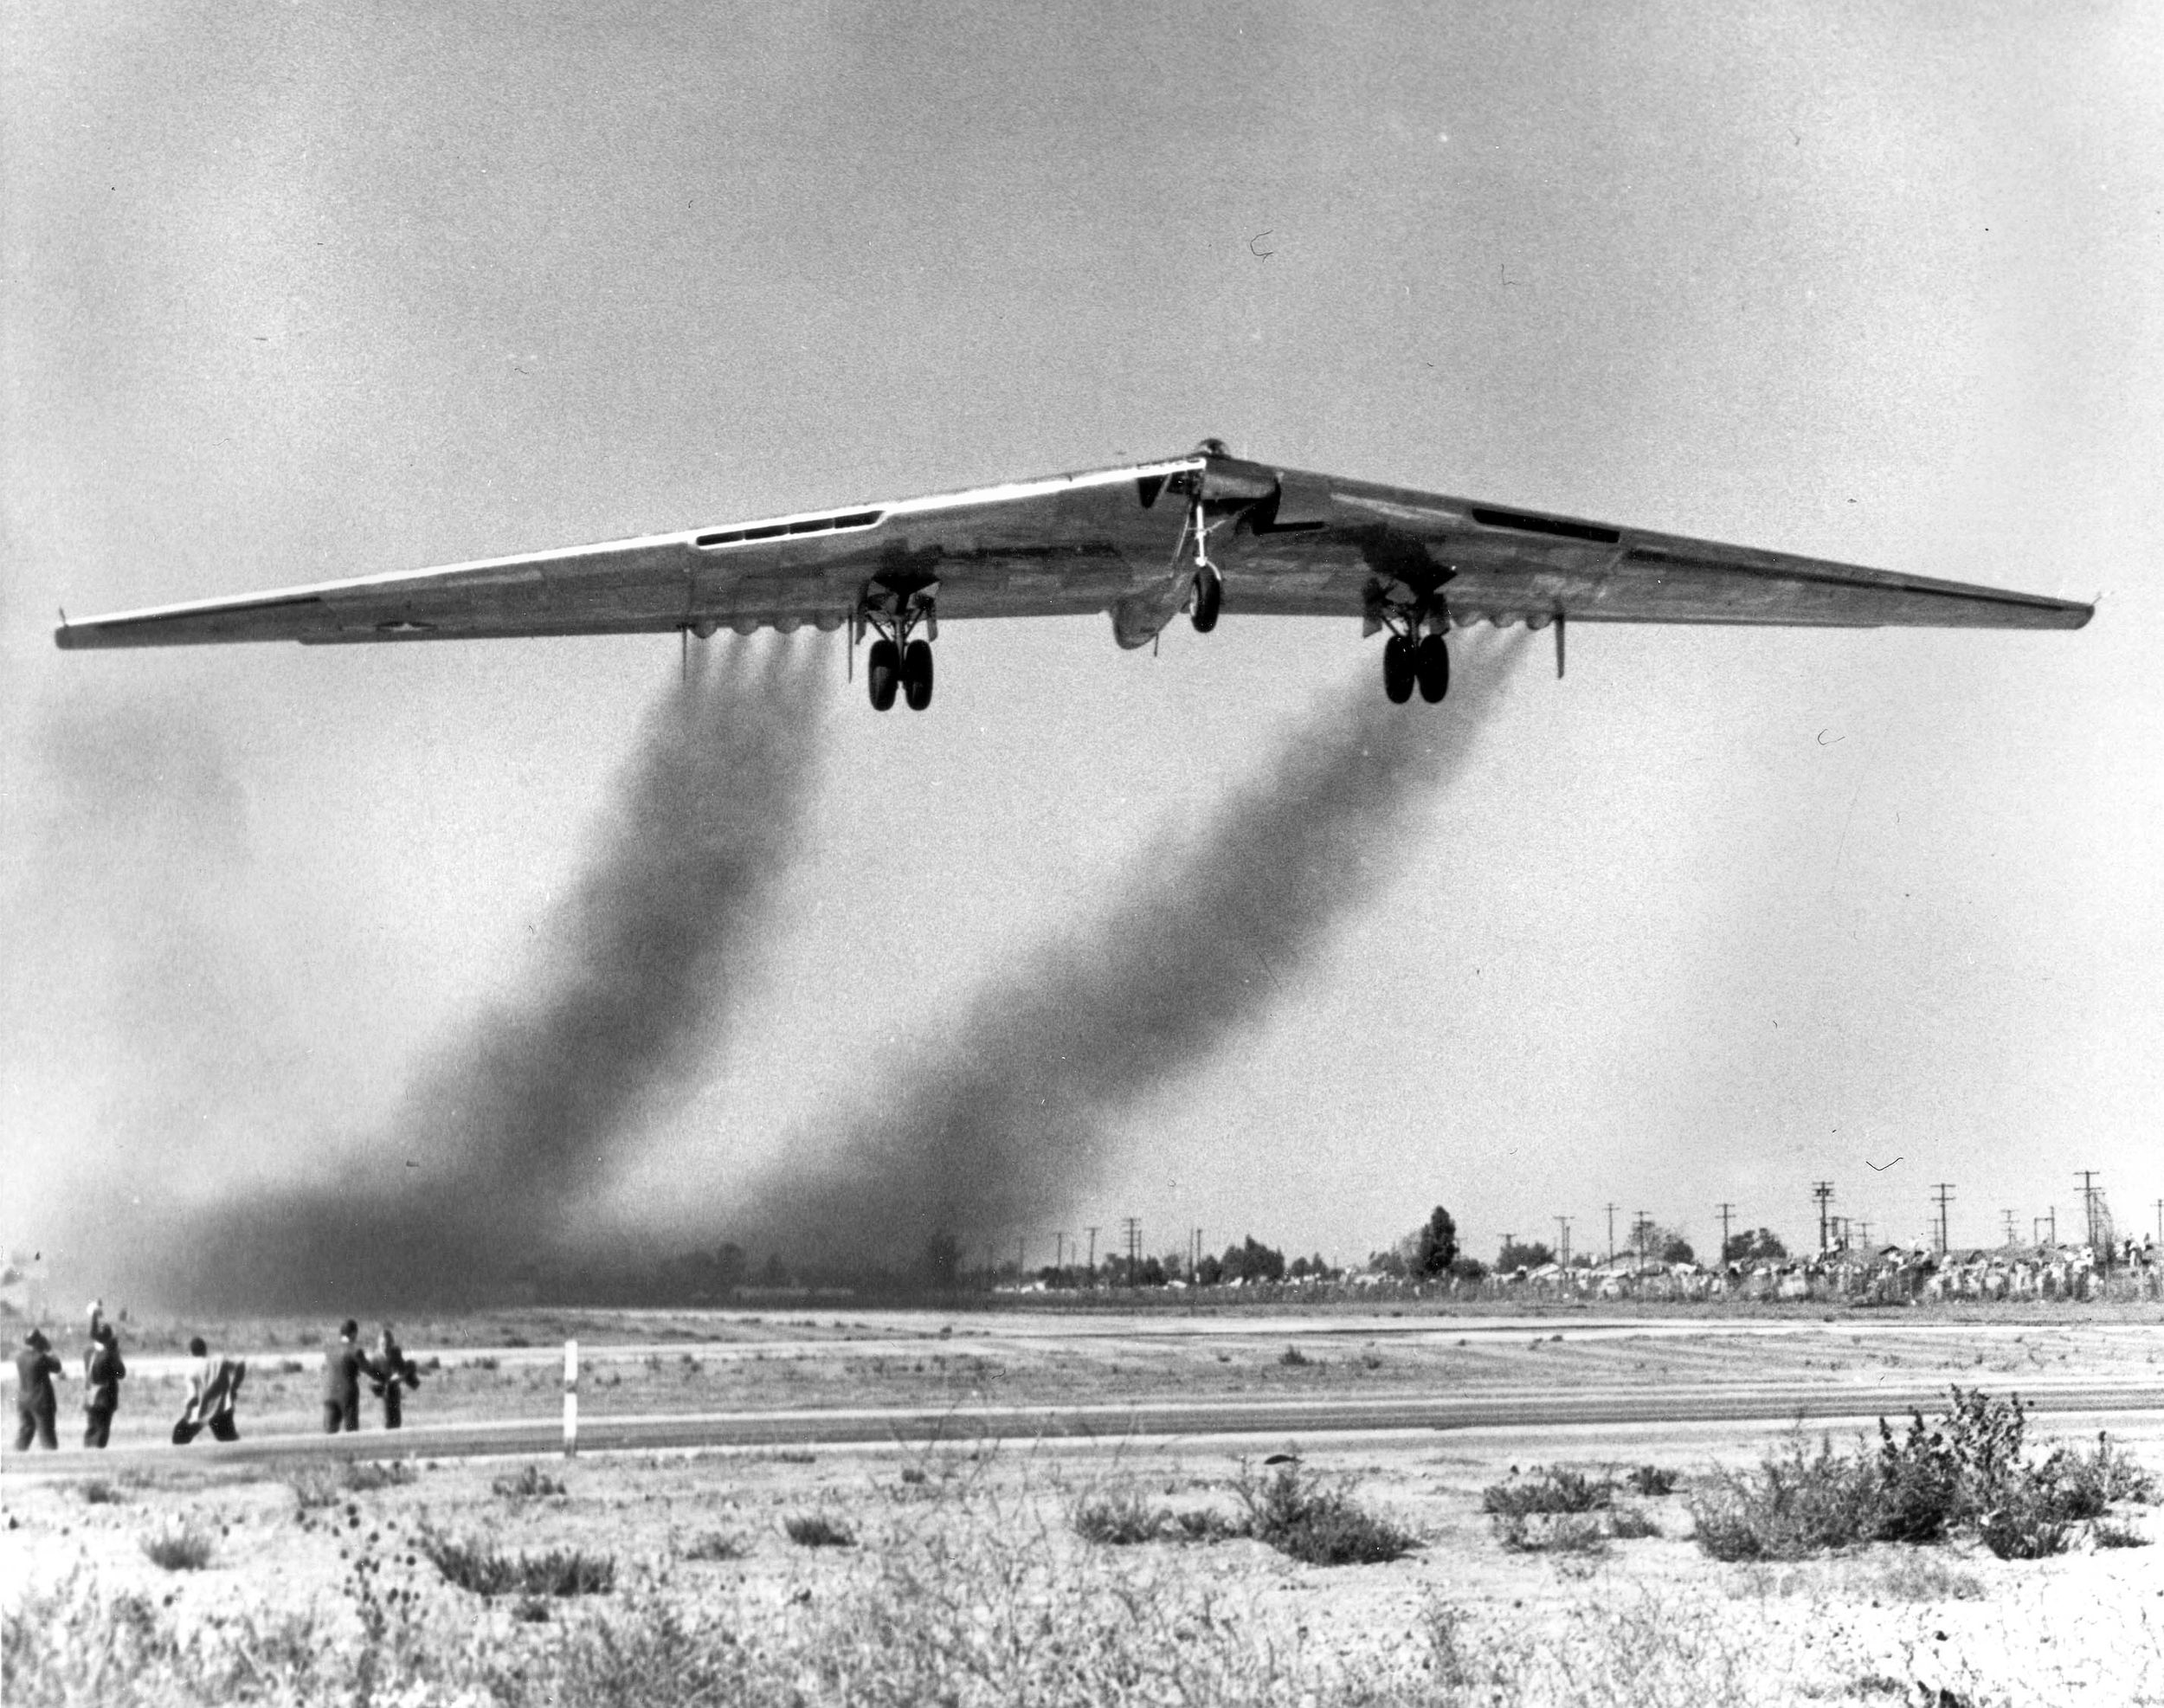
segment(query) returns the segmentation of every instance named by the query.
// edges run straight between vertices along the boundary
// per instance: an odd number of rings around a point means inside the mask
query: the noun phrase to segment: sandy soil
[[[1247,1539],[1108,1550],[1079,1541],[1069,1520],[1080,1502],[1112,1489],[1173,1509],[1238,1514],[1239,1460],[1223,1451],[1154,1447],[1078,1454],[1030,1448],[623,1457],[538,1464],[564,1493],[507,1493],[525,1467],[495,1460],[421,1464],[409,1483],[305,1504],[326,1490],[177,1463],[105,1489],[56,1480],[8,1487],[3,1600],[81,1570],[170,1606],[182,1621],[341,1604],[360,1557],[385,1563],[378,1584],[404,1588],[448,1617],[488,1624],[507,1646],[543,1640],[509,1602],[485,1602],[446,1584],[415,1550],[424,1529],[526,1550],[564,1546],[609,1553],[618,1563],[619,1596],[647,1591],[706,1607],[731,1603],[754,1626],[857,1594],[882,1555],[942,1526],[1058,1557],[1117,1553],[1119,1570],[1206,1579],[1232,1616],[1314,1660],[1388,1666],[1430,1653],[1436,1620],[1455,1621],[1469,1652],[1586,1641],[1684,1647],[1710,1682],[1749,1656],[1794,1685],[1794,1700],[1871,1699],[1874,1682],[1943,1682],[1970,1700],[2122,1703],[2164,1698],[2164,1570],[2148,1548],[2092,1551],[2035,1563],[2003,1563],[1976,1549],[1876,1547],[1838,1558],[1778,1568],[1721,1565],[1692,1545],[1684,1504],[1693,1483],[1719,1464],[1749,1464],[1765,1442],[1763,1430],[1704,1425],[1678,1441],[1673,1431],[1467,1433],[1438,1445],[1286,1443],[1309,1469],[1346,1479],[1362,1504],[1416,1532],[1420,1551],[1388,1565],[1301,1567]],[[1639,1502],[1658,1533],[1586,1556],[1510,1552],[1479,1512],[1482,1489],[1534,1464],[1656,1464],[1684,1473],[1677,1493]],[[216,1532],[211,1562],[198,1571],[163,1572],[144,1555],[141,1537],[183,1518]],[[810,1511],[829,1515],[854,1533],[855,1547],[808,1549],[789,1540],[783,1522]],[[2126,1521],[2164,1543],[2164,1514],[2131,1508]],[[2164,1428],[2133,1446],[2164,1472]],[[696,1558],[718,1537],[740,1558]]]
[[[1749,1466],[1781,1432],[1760,1424],[1527,1428],[1285,1442],[904,1447],[411,1462],[409,1481],[354,1490],[332,1464],[273,1471],[188,1456],[105,1473],[86,1455],[1,1481],[0,1605],[68,1579],[138,1592],[185,1625],[312,1610],[357,1629],[358,1596],[396,1589],[415,1615],[519,1650],[599,1606],[659,1596],[781,1638],[823,1610],[857,1604],[897,1559],[1034,1560],[1057,1574],[1111,1573],[1161,1598],[1205,1591],[1220,1616],[1311,1667],[1430,1669],[1454,1653],[1472,1670],[1504,1659],[1613,1679],[1645,1700],[1935,1701],[1941,1687],[1967,1702],[2164,1703],[2164,1545],[2079,1551],[2034,1563],[2000,1562],[1976,1547],[1877,1548],[1787,1567],[1723,1565],[1693,1544],[1686,1501],[1721,1466]],[[1775,1338],[1740,1335],[1468,1331],[1448,1321],[1389,1333],[1371,1322],[1298,1341],[1305,1363],[1287,1363],[1282,1326],[1228,1323],[1190,1337],[1117,1329],[1075,1338],[830,1318],[675,1324],[702,1351],[603,1357],[588,1403],[645,1408],[906,1402],[939,1395],[1079,1399],[1212,1391],[1385,1392],[1394,1384],[1683,1383],[1792,1375],[1839,1380],[1883,1369],[2004,1389],[2046,1372],[2147,1376],[2164,1346],[2154,1327],[2103,1323],[1948,1325],[1893,1337],[1823,1322]],[[1076,1535],[1074,1512],[1109,1491],[1172,1509],[1238,1517],[1243,1464],[1285,1450],[1420,1537],[1419,1550],[1388,1565],[1302,1567],[1247,1538],[1108,1548]],[[1681,1473],[1673,1494],[1638,1500],[1655,1534],[1581,1553],[1511,1550],[1479,1510],[1483,1489],[1539,1464],[1619,1468],[1647,1463]],[[445,1582],[419,1550],[424,1534],[473,1538],[518,1551],[570,1547],[610,1556],[619,1573],[612,1595],[538,1607],[477,1597]],[[415,1407],[449,1416],[549,1411],[558,1391],[552,1353],[537,1347],[532,1365],[442,1359]],[[306,1424],[316,1402],[313,1370],[280,1370],[274,1350],[249,1393],[251,1427]],[[203,1569],[168,1572],[145,1557],[144,1538],[184,1522],[216,1537]],[[852,1531],[853,1547],[804,1548],[786,1534],[788,1518],[817,1511]],[[178,1401],[150,1377],[129,1390],[135,1433],[156,1428]],[[2164,1477],[2164,1413],[2120,1438]],[[2119,1519],[2153,1544],[2164,1544],[2164,1510],[2130,1507]],[[516,1479],[531,1469],[564,1490],[519,1492]]]

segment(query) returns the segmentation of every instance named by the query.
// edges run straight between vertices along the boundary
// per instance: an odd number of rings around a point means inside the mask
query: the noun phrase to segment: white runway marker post
[[[564,1433],[564,1454],[568,1459],[575,1457],[576,1452],[578,1357],[576,1339],[572,1337],[565,1342],[564,1353],[563,1429]]]

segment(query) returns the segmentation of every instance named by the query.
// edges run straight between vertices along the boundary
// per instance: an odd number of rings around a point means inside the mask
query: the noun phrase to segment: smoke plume
[[[795,853],[817,765],[821,724],[817,649],[805,641],[731,641],[652,714],[640,752],[622,781],[594,860],[547,932],[549,949],[523,1000],[481,1016],[460,1041],[421,1067],[388,1131],[339,1181],[230,1199],[178,1218],[163,1240],[151,1287],[166,1299],[209,1305],[345,1308],[466,1302],[496,1292],[520,1266],[576,1249],[583,1218],[644,1112],[679,1088],[746,989],[751,951],[767,922],[776,882]]]
[[[1364,677],[1288,744],[1185,846],[1156,849],[1122,878],[1112,903],[1085,925],[1020,957],[1014,972],[982,991],[948,1040],[918,1056],[894,1099],[862,1107],[833,1136],[807,1135],[790,1148],[798,1159],[758,1182],[731,1232],[747,1246],[838,1255],[821,1243],[837,1228],[852,1230],[847,1263],[912,1262],[935,1234],[975,1238],[1040,1223],[1109,1166],[1103,1135],[1120,1115],[1220,1052],[1240,1030],[1258,1022],[1327,942],[1334,926],[1396,872],[1402,817],[1459,773],[1503,691],[1512,646],[1485,648],[1445,709],[1391,706]]]

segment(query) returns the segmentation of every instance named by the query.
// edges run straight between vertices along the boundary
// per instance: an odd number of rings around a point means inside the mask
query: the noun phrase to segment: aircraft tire
[[[1432,705],[1441,702],[1447,693],[1450,678],[1450,659],[1445,637],[1439,634],[1429,634],[1420,641],[1414,661],[1417,683],[1423,701]]]
[[[898,649],[892,641],[882,638],[872,643],[867,658],[867,686],[871,705],[875,711],[885,712],[892,708],[900,680],[902,662]]]
[[[1223,593],[1223,579],[1213,570],[1204,570],[1195,578],[1191,622],[1195,632],[1208,634],[1216,627],[1220,614]]]
[[[1403,705],[1410,699],[1415,686],[1415,658],[1412,642],[1405,636],[1392,635],[1386,642],[1383,653],[1383,679],[1386,695],[1391,703]]]
[[[927,641],[918,640],[910,642],[903,656],[901,674],[903,688],[907,705],[913,711],[920,712],[928,708],[932,700],[934,684],[934,661],[932,648]]]

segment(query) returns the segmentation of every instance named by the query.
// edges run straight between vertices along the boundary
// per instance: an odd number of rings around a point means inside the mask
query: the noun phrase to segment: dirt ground
[[[1723,1564],[1694,1544],[1688,1503],[1720,1470],[1753,1466],[1782,1429],[1742,1423],[1459,1430],[1277,1441],[1058,1443],[403,1462],[380,1486],[351,1486],[343,1466],[224,1466],[184,1454],[106,1473],[87,1455],[5,1479],[0,1599],[10,1616],[59,1593],[132,1596],[181,1632],[229,1633],[305,1615],[357,1645],[380,1636],[386,1595],[407,1626],[526,1656],[615,1608],[666,1606],[727,1624],[744,1644],[834,1641],[832,1623],[892,1595],[898,1574],[927,1574],[989,1620],[1005,1597],[1171,1608],[1201,1662],[1220,1640],[1316,1681],[1282,1700],[2164,1704],[2164,1508],[2127,1506],[2116,1520],[2148,1544],[2005,1562],[1973,1544],[1872,1547],[1790,1565]],[[1901,1337],[1858,1335],[1839,1322],[1770,1339],[1707,1331],[1678,1338],[1459,1333],[1459,1324],[1300,1337],[1234,1324],[1187,1339],[1118,1331],[1081,1341],[825,1317],[673,1325],[702,1351],[602,1357],[589,1403],[646,1409],[912,1402],[938,1395],[1079,1399],[1214,1391],[1386,1393],[1395,1384],[1558,1385],[1932,1374],[2002,1391],[2045,1372],[2148,1377],[2164,1341],[2155,1327],[2129,1323],[1952,1324]],[[1105,1497],[1235,1521],[1264,1455],[1279,1452],[1419,1539],[1414,1552],[1381,1565],[1307,1567],[1240,1536],[1114,1546],[1078,1535],[1076,1515]],[[1481,1510],[1483,1490],[1541,1465],[1615,1471],[1647,1464],[1678,1473],[1672,1493],[1626,1499],[1651,1533],[1579,1549],[1513,1548]],[[452,1585],[426,1556],[425,1542],[453,1538],[522,1555],[569,1550],[609,1559],[616,1576],[608,1594],[560,1600],[478,1595]],[[549,1410],[561,1378],[544,1347],[530,1365],[444,1356],[415,1401],[443,1416]],[[306,1426],[315,1402],[314,1371],[274,1367],[248,1393],[253,1427]],[[199,1569],[161,1569],[145,1541],[188,1525],[209,1543]],[[2164,1414],[2116,1437],[2164,1478]],[[161,1427],[169,1406],[155,1377],[128,1394],[138,1429]],[[848,1545],[804,1546],[788,1525],[815,1515],[849,1535]],[[1472,1684],[1505,1676],[1549,1682],[1508,1696]],[[1412,1680],[1425,1695],[1377,1697],[1375,1679]],[[2041,1416],[2030,1425],[2033,1451],[2064,1427]]]
[[[1883,1683],[1952,1688],[1960,1700],[2118,1704],[2164,1700],[2164,1571],[2146,1547],[2005,1563],[1978,1549],[1875,1547],[1832,1559],[1780,1567],[1722,1565],[1692,1545],[1685,1504],[1695,1480],[1755,1458],[1765,1432],[1723,1427],[1613,1435],[1474,1432],[1442,1441],[1279,1444],[1421,1540],[1417,1552],[1386,1565],[1299,1566],[1247,1538],[1108,1549],[1077,1537],[1071,1518],[1092,1497],[1114,1491],[1171,1509],[1239,1516],[1240,1458],[1227,1450],[1150,1446],[1077,1454],[1032,1448],[628,1456],[539,1463],[539,1482],[520,1483],[531,1462],[467,1461],[416,1465],[411,1481],[366,1491],[253,1474],[226,1479],[178,1464],[106,1486],[80,1479],[8,1487],[3,1600],[14,1608],[29,1589],[79,1574],[158,1602],[180,1624],[351,1603],[363,1558],[442,1618],[481,1626],[509,1649],[544,1640],[547,1622],[583,1615],[568,1602],[540,1610],[453,1589],[417,1550],[424,1531],[486,1541],[505,1550],[577,1549],[612,1558],[621,1595],[648,1592],[708,1608],[721,1602],[756,1629],[858,1595],[882,1555],[943,1528],[957,1556],[983,1533],[1056,1559],[1117,1552],[1120,1571],[1206,1580],[1224,1615],[1320,1666],[1391,1666],[1430,1655],[1437,1619],[1453,1621],[1464,1645],[1568,1645],[1587,1634],[1657,1650],[1681,1640],[1710,1683],[1751,1656],[1793,1700],[1869,1700]],[[1481,1491],[1536,1463],[1599,1466],[1652,1463],[1683,1473],[1674,1494],[1639,1501],[1657,1533],[1588,1554],[1510,1552],[1480,1512]],[[203,1569],[166,1572],[145,1557],[142,1538],[183,1520],[216,1536]],[[853,1546],[807,1548],[789,1539],[787,1521],[814,1513],[849,1531]],[[2159,1512],[2135,1508],[2127,1517],[2153,1544],[2164,1543]],[[2132,1444],[2150,1466],[2164,1472],[2164,1430]]]

